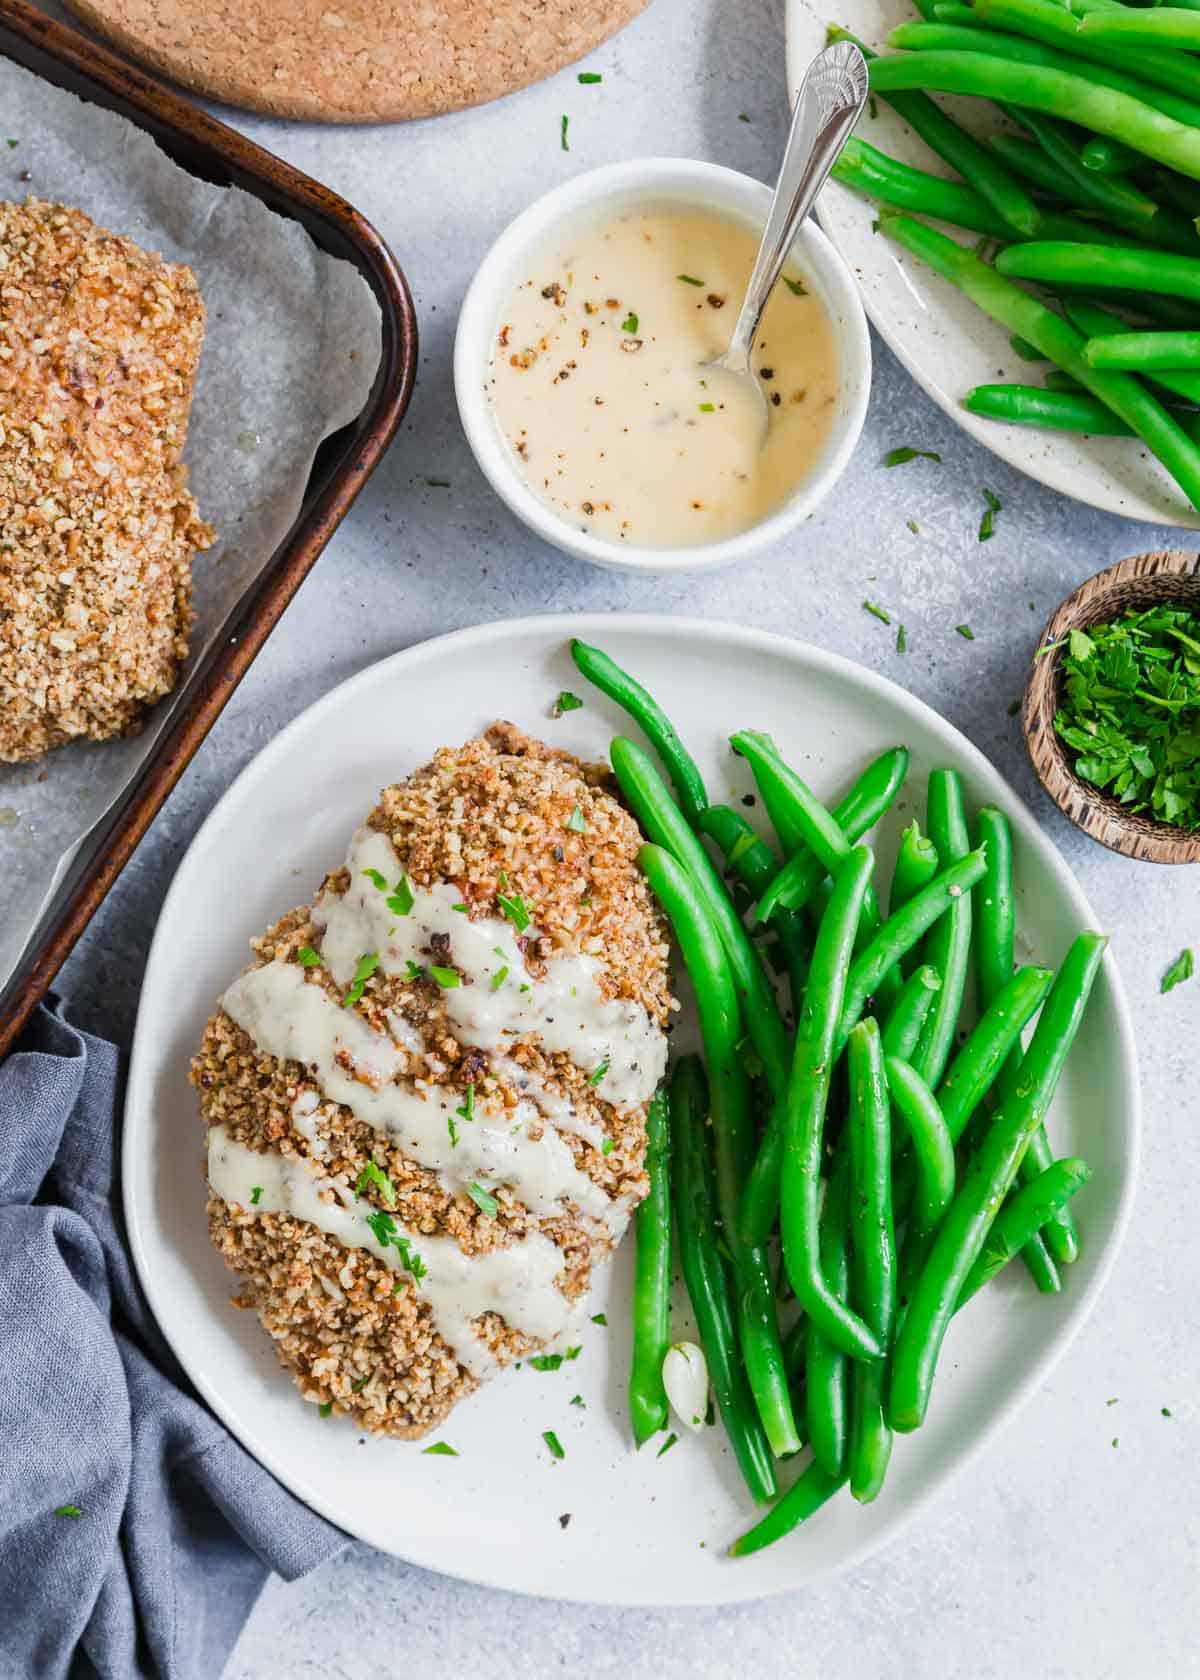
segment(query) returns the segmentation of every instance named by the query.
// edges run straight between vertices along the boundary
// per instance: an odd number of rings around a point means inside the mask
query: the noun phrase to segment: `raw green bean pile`
[[[729,1549],[740,1557],[782,1538],[846,1486],[860,1503],[883,1492],[895,1437],[924,1422],[949,1318],[1019,1253],[1040,1290],[1058,1290],[1081,1237],[1068,1205],[1090,1176],[1086,1162],[1056,1155],[1045,1129],[1051,1102],[1102,962],[1104,938],[1081,933],[1057,971],[1015,964],[1014,840],[1003,812],[987,805],[972,816],[956,771],[930,771],[924,810],[900,835],[892,869],[881,875],[865,837],[895,802],[909,771],[905,748],[884,751],[830,809],[767,735],[747,729],[730,736],[731,751],[747,765],[774,835],[763,837],[733,805],[710,803],[700,771],[657,701],[603,652],[575,643],[577,667],[639,727],[659,758],[622,735],[609,748],[620,791],[646,837],[638,862],[669,924],[695,1000],[702,1056],[683,1056],[648,1114],[649,1193],[638,1214],[629,1395],[632,1434],[639,1447],[668,1426],[671,1224],[715,1403],[750,1497],[773,1508]],[[778,1496],[776,1464],[802,1453],[786,1492]]]
[[[842,184],[886,207],[876,227],[951,282],[1012,335],[1022,357],[1050,363],[1044,386],[1023,382],[983,385],[963,395],[972,414],[1009,424],[1140,439],[1200,510],[1200,429],[1193,408],[1200,356],[1200,9],[1169,5],[1144,9],[1115,0],[917,0],[921,17],[893,29],[886,44],[897,52],[868,55],[872,92],[892,106],[954,179],[892,159],[857,137],[849,142],[833,173]],[[950,94],[991,103],[975,132],[968,132],[929,95]],[[953,971],[926,1031],[928,1060],[938,1054],[938,1022],[955,1009]],[[920,216],[984,237],[965,246],[913,219]],[[1081,294],[1101,294],[1114,313],[1097,311]],[[830,25],[830,38],[847,38],[845,30]]]

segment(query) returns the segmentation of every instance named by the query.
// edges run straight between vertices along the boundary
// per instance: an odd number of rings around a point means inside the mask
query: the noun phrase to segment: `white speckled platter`
[[[856,276],[871,322],[917,382],[941,408],[994,454],[1051,488],[1101,510],[1138,520],[1189,528],[1200,526],[1200,516],[1141,443],[1131,439],[1089,437],[1000,424],[966,413],[960,401],[975,384],[1001,382],[1040,384],[1047,365],[1026,363],[1013,352],[1008,335],[946,281],[872,229],[878,207],[832,181],[821,191],[817,219]],[[872,47],[883,50],[891,28],[918,16],[909,0],[786,0],[788,85],[794,95],[808,63],[824,44],[827,24],[839,23]],[[864,117],[857,132],[865,140],[906,163],[946,176],[948,169],[882,100],[874,118]],[[962,124],[978,132],[995,108],[978,101],[958,99],[945,102]],[[974,242],[974,235],[943,228],[964,242]],[[920,446],[920,437],[906,436],[894,442]]]
[[[1076,931],[1096,921],[1067,867],[1002,778],[966,739],[921,702],[860,666],[781,636],[685,619],[600,614],[494,623],[396,653],[333,690],[276,737],[231,786],[190,845],[164,903],[145,974],[128,1085],[123,1148],[124,1207],[138,1274],[165,1334],[200,1393],[253,1454],[301,1498],[355,1536],[421,1566],[496,1587],[550,1597],[631,1605],[712,1604],[786,1591],[859,1561],[895,1534],[1038,1385],[1098,1297],[1128,1217],[1137,1162],[1138,1096],[1134,1046],[1122,988],[1110,956],[1050,1119],[1055,1146],[1087,1157],[1095,1174],[1077,1206],[1085,1248],[1060,1297],[1040,1298],[1015,1270],[990,1287],[951,1330],[927,1426],[898,1443],[884,1496],[867,1509],[841,1498],[783,1544],[734,1563],[723,1550],[754,1518],[718,1428],[687,1436],[665,1456],[632,1453],[625,1414],[631,1250],[628,1242],[592,1297],[608,1326],[589,1326],[580,1357],[553,1373],[514,1370],[470,1397],[436,1433],[461,1456],[424,1456],[418,1444],[362,1439],[347,1420],[325,1420],[301,1401],[251,1314],[230,1308],[234,1282],[206,1241],[201,1122],[185,1073],[208,1012],[247,958],[247,940],[311,893],[385,783],[418,767],[439,744],[464,740],[501,715],[581,755],[600,759],[625,720],[577,676],[566,649],[573,633],[598,643],[653,685],[697,757],[713,798],[737,798],[751,784],[727,749],[727,734],[741,725],[769,729],[822,795],[831,797],[881,749],[902,740],[913,754],[909,781],[876,844],[885,869],[931,767],[951,764],[963,774],[970,807],[995,801],[1011,815],[1017,847],[1020,956],[1056,964]],[[584,707],[552,722],[552,700],[566,686],[585,697]],[[541,1439],[552,1428],[566,1455],[556,1463]],[[680,1295],[674,1329],[686,1334],[689,1321]]]

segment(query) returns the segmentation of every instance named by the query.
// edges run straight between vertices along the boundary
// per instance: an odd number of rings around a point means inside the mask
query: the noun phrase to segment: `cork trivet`
[[[638,13],[648,0],[67,0],[82,19],[129,54],[199,94],[275,116],[335,122],[398,120],[429,116],[488,101],[546,76],[590,51]]]

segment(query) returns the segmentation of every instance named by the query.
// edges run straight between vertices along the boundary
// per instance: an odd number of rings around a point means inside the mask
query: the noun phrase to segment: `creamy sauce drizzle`
[[[748,528],[779,508],[810,473],[822,453],[835,410],[838,381],[836,348],[826,311],[802,272],[790,264],[767,306],[753,361],[770,406],[766,442],[761,440],[761,410],[753,391],[700,365],[726,348],[754,259],[758,236],[738,221],[678,204],[632,210],[606,223],[561,235],[541,252],[506,304],[486,384],[495,419],[530,490],[578,529],[639,545],[669,547],[712,542]]]
[[[436,1328],[464,1367],[479,1379],[493,1374],[499,1363],[475,1331],[474,1321],[486,1312],[497,1312],[510,1327],[542,1341],[554,1342],[576,1326],[578,1314],[557,1286],[564,1258],[556,1246],[538,1232],[530,1232],[516,1244],[468,1257],[452,1237],[432,1237],[399,1229],[429,1269],[418,1284],[405,1269],[400,1250],[380,1244],[360,1211],[327,1198],[334,1187],[310,1161],[254,1151],[230,1138],[221,1124],[209,1130],[208,1178],[214,1192],[223,1200],[252,1212],[287,1214],[317,1227],[348,1249],[362,1249],[405,1278],[429,1305]],[[321,1283],[337,1299],[327,1281]]]

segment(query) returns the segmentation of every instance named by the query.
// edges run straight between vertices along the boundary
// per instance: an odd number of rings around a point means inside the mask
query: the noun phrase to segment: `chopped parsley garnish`
[[[982,487],[982,493],[986,506],[981,521],[978,533],[978,540],[982,542],[990,539],[994,533],[995,525],[995,516],[1002,508],[1002,504],[999,498],[987,487]]]
[[[901,446],[892,449],[885,454],[882,465],[886,468],[892,468],[919,459],[927,459],[939,464],[943,461],[940,453],[930,450],[919,449],[911,446]]]
[[[603,1312],[592,1315],[591,1322],[602,1327],[607,1327],[607,1319],[605,1314]]]
[[[639,326],[639,318],[637,314],[631,311],[621,324],[622,330],[629,334],[637,334]]]
[[[745,113],[738,113],[738,120],[745,123],[750,123],[751,119],[749,115]]]
[[[570,1361],[574,1361],[580,1356],[582,1349],[582,1345],[576,1345],[565,1350],[564,1355],[565,1360]]]
[[[1191,978],[1194,973],[1194,957],[1191,948],[1184,948],[1164,974],[1160,986],[1161,993],[1168,993],[1178,985]]]
[[[602,1140],[601,1147],[602,1154],[606,1156],[613,1152],[615,1145],[613,1138],[606,1137]]]
[[[322,959],[318,952],[312,947],[306,944],[297,950],[297,959],[300,965],[305,968],[322,965]]]
[[[460,1456],[457,1450],[444,1441],[434,1443],[422,1450],[423,1455],[438,1456]]]
[[[373,1187],[379,1191],[389,1206],[396,1206],[396,1194],[394,1186],[388,1174],[384,1171],[372,1160],[368,1160],[361,1171],[355,1184],[355,1194],[362,1194],[366,1189]]]
[[[355,1005],[362,997],[366,983],[377,970],[380,958],[378,953],[370,952],[360,957],[349,989],[343,1001],[343,1007],[349,1008]]]
[[[794,296],[808,296],[807,289],[803,283],[784,274],[782,278],[785,285]]]
[[[251,1188],[250,1201],[252,1206],[258,1206],[261,1200],[263,1190],[263,1186],[255,1186]]]
[[[883,607],[869,600],[863,600],[862,605],[863,610],[875,617],[886,625],[890,625],[892,621],[891,616]]]
[[[565,825],[568,830],[578,833],[585,833],[587,829],[587,824],[580,805],[576,804],[567,820]]]
[[[1126,807],[1190,830],[1200,829],[1200,615],[1170,601],[1139,611],[1126,612],[1111,622],[1072,632],[1062,658],[1063,704],[1055,718],[1055,730],[1076,755],[1074,769],[1082,779],[1108,791]]]
[[[919,534],[920,528],[917,522],[910,518],[906,520],[906,525],[910,532],[915,535]]]
[[[610,1059],[606,1057],[589,1077],[588,1084],[591,1089],[598,1086],[610,1070]]]
[[[405,978],[409,981],[417,981],[425,977],[425,970],[411,959],[407,959]]]
[[[458,913],[469,914],[469,908],[467,904],[460,902],[451,906],[451,911]]]
[[[453,1115],[447,1115],[447,1128],[450,1141],[452,1148],[457,1148],[458,1135]]]
[[[497,893],[496,901],[502,913],[513,925],[518,933],[522,933],[530,926],[531,918],[523,899],[518,895],[509,895],[505,893]],[[502,878],[502,884],[507,885],[507,880]]]
[[[581,85],[594,85],[602,82],[603,78],[602,73],[590,72],[579,72],[577,79]]]
[[[319,1415],[322,1419],[326,1419],[332,1414],[333,1406],[333,1401],[321,1402],[318,1409]]]
[[[15,149],[19,144],[19,140],[14,138],[8,138],[6,141],[7,146],[11,149]]]
[[[1168,1407],[1164,1406],[1160,1408],[1160,1414],[1166,1418],[1171,1418],[1173,1415],[1171,1411]]]
[[[678,1438],[674,1432],[671,1432],[664,1443],[657,1452],[656,1457],[660,1458],[676,1444],[677,1444]]]
[[[581,698],[570,691],[563,690],[559,693],[552,709],[552,717],[557,718],[568,712],[582,708],[584,703]]]
[[[542,1438],[554,1458],[560,1460],[565,1458],[565,1451],[553,1429],[542,1432]]]
[[[474,1122],[475,1116],[475,1086],[473,1082],[466,1085],[464,1101],[456,1110],[456,1114],[467,1122]]]
[[[676,276],[678,280],[693,287],[701,288],[707,283],[699,278],[686,274],[682,273]]]
[[[397,915],[403,916],[409,914],[413,907],[414,899],[407,875],[401,875],[393,891],[386,899],[387,908]]]
[[[900,624],[897,629],[896,646],[896,652],[902,654],[907,651],[907,643],[905,626]]]
[[[497,1197],[486,1191],[477,1181],[473,1181],[466,1186],[467,1193],[483,1214],[489,1218],[494,1218],[499,1210],[499,1203]]]
[[[562,114],[560,121],[560,142],[561,150],[565,152],[570,150],[568,138],[569,118],[567,114]]]
[[[78,1518],[82,1516],[83,1512],[81,1508],[74,1504],[66,1504],[56,1508],[53,1513],[56,1516],[72,1518]],[[16,142],[9,142],[10,146]]]
[[[586,1403],[581,1395],[577,1394],[570,1399],[569,1404],[586,1409]],[[1164,1415],[1170,1415],[1165,1408],[1164,1409]]]
[[[396,1230],[396,1222],[390,1214],[377,1210],[365,1215],[365,1221],[372,1231],[377,1241],[381,1247],[386,1247],[391,1243]]]
[[[968,624],[963,623],[956,626],[956,632],[962,637],[967,640],[972,641],[976,639],[973,631]]]
[[[351,1392],[358,1394],[363,1392],[373,1377],[374,1373],[373,1371],[366,1374],[351,1384]]]
[[[451,484],[449,480],[438,478],[426,477],[423,481],[427,487],[434,488],[450,488]]]
[[[387,880],[380,871],[374,868],[366,868],[362,872],[365,877],[371,881],[380,892],[388,892]]]
[[[437,984],[444,989],[453,989],[459,987],[461,983],[461,977],[456,969],[437,965],[431,965],[430,974]]]
[[[493,991],[498,990],[506,978],[510,969],[506,966],[502,966],[493,977],[489,987]]]
[[[527,1362],[531,1368],[539,1372],[551,1372],[559,1370],[564,1362],[564,1358],[562,1354],[553,1353],[549,1354],[531,1356]]]
[[[715,412],[715,405],[711,402],[705,402],[698,405],[699,411],[703,413],[710,413]]]
[[[418,1281],[426,1275],[428,1269],[420,1256],[411,1247],[411,1239],[401,1234],[392,1215],[381,1210],[366,1214],[365,1218],[380,1247],[394,1246],[399,1253],[404,1267]]]

